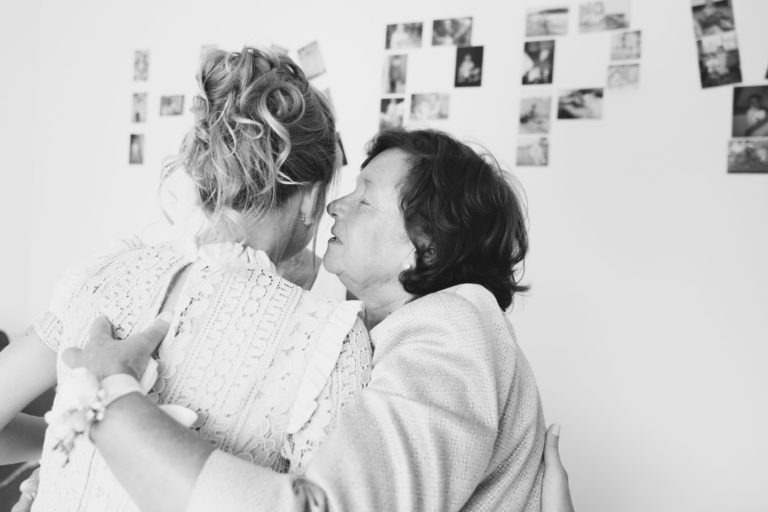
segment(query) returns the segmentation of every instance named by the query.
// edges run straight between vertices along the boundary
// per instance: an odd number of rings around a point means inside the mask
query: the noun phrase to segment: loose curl
[[[327,100],[308,81],[303,72],[288,56],[246,46],[240,53],[212,49],[204,55],[197,78],[201,92],[194,99],[195,124],[183,140],[179,153],[165,168],[164,177],[183,167],[197,187],[200,202],[204,210],[214,222],[226,219],[236,236],[244,236],[244,223],[260,219],[271,212],[302,186],[320,182],[324,192],[333,179],[336,156],[336,135],[334,118]],[[322,196],[317,209],[323,206]]]
[[[400,129],[381,131],[369,144],[363,168],[377,155],[388,149],[398,149],[408,154],[410,168],[399,188],[400,207],[408,236],[416,248],[416,265],[402,272],[399,278],[406,291],[420,297],[464,282],[480,284],[493,293],[500,307],[505,310],[512,304],[514,294],[528,290],[527,286],[521,285],[516,271],[523,262],[528,249],[527,229],[521,200],[497,162],[490,153],[479,155],[469,147],[445,133],[432,130],[405,131]]]

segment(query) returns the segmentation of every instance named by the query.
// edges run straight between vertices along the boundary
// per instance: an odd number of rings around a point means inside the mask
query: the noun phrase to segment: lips
[[[331,231],[332,236],[329,240],[329,242],[334,243],[342,243],[342,242],[338,236],[336,234],[332,228]]]

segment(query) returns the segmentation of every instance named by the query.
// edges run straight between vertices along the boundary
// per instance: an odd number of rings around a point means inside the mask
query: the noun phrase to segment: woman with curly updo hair
[[[156,403],[179,405],[195,413],[191,417],[192,429],[210,446],[271,470],[300,474],[337,420],[341,408],[369,379],[371,350],[368,334],[358,314],[359,302],[334,303],[308,292],[277,274],[275,265],[299,253],[312,239],[325,206],[325,194],[337,168],[337,140],[334,119],[328,103],[290,58],[248,46],[239,52],[211,51],[204,55],[198,78],[201,93],[194,101],[195,124],[183,141],[179,155],[165,168],[165,175],[183,171],[194,183],[201,218],[191,239],[156,245],[126,246],[71,270],[58,286],[48,309],[0,358],[0,423],[6,444],[0,443],[0,464],[38,458],[43,427],[16,413],[35,397],[58,382],[59,389],[43,447],[39,489],[34,511],[125,511],[138,509],[88,439],[89,426],[100,414],[75,418],[61,413],[74,399],[63,391],[76,374],[59,354],[84,347],[92,324],[108,326],[119,340],[142,330],[162,312],[171,328],[157,354],[157,379],[148,395]],[[90,400],[104,407],[127,392],[148,390],[136,381],[143,373],[131,365],[117,369],[119,384],[104,371],[92,374],[102,391]]]

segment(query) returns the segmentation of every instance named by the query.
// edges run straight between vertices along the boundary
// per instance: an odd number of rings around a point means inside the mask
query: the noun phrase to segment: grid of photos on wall
[[[483,56],[483,46],[472,46],[473,17],[468,17],[439,19],[433,20],[431,24],[420,22],[397,23],[387,25],[385,32],[385,53],[382,77],[382,95],[379,114],[379,129],[397,128],[403,126],[407,120],[425,123],[449,119],[450,113],[450,94],[446,91],[452,85],[447,83],[442,91],[413,91],[408,87],[409,55],[425,47],[431,40],[431,46],[444,46],[455,47],[454,88],[477,87],[482,86]],[[431,37],[425,33],[431,28]]]
[[[578,11],[567,5],[552,6],[545,8],[529,8],[526,13],[522,76],[521,81],[523,88],[520,107],[519,137],[517,148],[517,166],[544,166],[549,164],[550,133],[553,117],[559,120],[603,119],[603,100],[606,89],[632,89],[638,86],[640,79],[640,62],[642,50],[642,31],[631,29],[631,0],[603,0],[584,2],[578,5]],[[610,61],[605,83],[598,86],[559,90],[556,97],[552,89],[556,77],[555,62],[557,46],[565,43],[571,21],[571,14],[576,15],[579,35],[610,32]]]
[[[131,120],[132,126],[132,132],[140,130],[140,125],[147,123],[148,98],[148,92],[136,92],[132,94]],[[133,80],[138,88],[138,83],[144,83],[148,81],[149,73],[149,50],[136,50],[134,53]],[[144,164],[145,135],[142,133],[130,133],[128,165],[140,165]]]
[[[733,113],[732,138],[729,142],[728,159],[728,173],[768,173],[768,86],[762,86],[734,87],[733,102]]]
[[[694,31],[696,37],[701,84],[705,88],[741,83],[742,79],[740,56],[732,0],[691,0]]]

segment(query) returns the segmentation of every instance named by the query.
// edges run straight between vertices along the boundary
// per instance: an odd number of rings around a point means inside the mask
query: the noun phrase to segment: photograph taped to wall
[[[175,116],[183,114],[184,102],[184,95],[169,95],[167,96],[161,96],[160,103],[160,110],[159,112],[160,116]]]
[[[641,47],[642,33],[638,30],[629,31],[614,33],[611,38],[611,60],[633,60],[640,59],[641,55]]]
[[[405,111],[405,102],[404,98],[385,98],[381,100],[379,130],[394,128],[399,128],[403,126],[403,123]]]
[[[568,31],[569,15],[570,9],[566,6],[540,9],[541,8],[532,8],[527,10],[526,19],[526,37],[554,36],[561,35],[566,35]]]
[[[759,139],[755,140],[745,139],[734,139],[729,141],[728,162],[728,173],[768,173],[768,139]]]
[[[400,55],[392,55],[386,56],[383,71],[383,94],[401,94],[405,92],[406,81],[407,77],[407,66],[408,56],[404,54]]]
[[[629,28],[630,22],[631,0],[601,0],[587,2],[580,5],[579,12],[580,15],[579,22],[580,33],[586,33]]]
[[[133,77],[134,81],[144,81],[148,80],[149,60],[149,50],[136,50],[134,53],[134,70]]]
[[[548,137],[540,137],[522,136],[518,138],[516,164],[519,166],[547,166],[549,162],[549,142]]]
[[[692,0],[692,10],[695,34],[697,40],[703,37],[714,35],[735,30],[734,14],[731,0]]]
[[[144,134],[130,134],[129,155],[129,164],[143,164],[144,156]]]
[[[456,18],[433,20],[432,46],[438,46],[444,45],[471,46],[472,27],[473,21],[472,17],[466,17],[462,18]]]
[[[701,82],[703,88],[734,84],[742,82],[741,64],[737,38],[735,30],[716,35],[706,36],[697,41]]]
[[[441,120],[449,118],[450,95],[446,93],[420,93],[411,95],[411,120],[418,121]]]
[[[558,103],[558,119],[602,119],[603,111],[603,98],[604,92],[602,88],[592,88],[588,89],[565,90],[560,92]]]
[[[298,54],[302,69],[303,69],[306,76],[310,80],[319,76],[326,72],[324,63],[318,42],[315,41],[299,49]]]
[[[551,125],[551,110],[552,98],[549,96],[539,96],[535,97],[521,98],[520,115],[520,133],[528,134],[549,133]]]
[[[423,23],[420,22],[416,23],[400,23],[387,25],[386,30],[385,49],[409,49],[420,48],[422,44]]]
[[[481,86],[482,82],[482,77],[483,55],[484,49],[481,45],[474,47],[457,47],[455,78],[455,87],[468,87]]]
[[[332,99],[331,92],[329,88],[324,88],[321,92],[327,101],[331,109],[331,111],[335,113],[335,107]]]
[[[637,88],[640,80],[640,65],[636,63],[632,64],[610,65],[608,69],[608,75],[607,88],[612,89],[628,89]]]
[[[733,137],[768,137],[768,85],[764,86],[742,87],[734,87],[733,114]]]
[[[137,123],[142,123],[146,122],[147,116],[147,93],[134,93],[132,96],[132,122]]]
[[[522,78],[522,85],[543,84],[551,84],[553,80],[553,76],[555,52],[555,40],[546,40],[544,41],[529,41],[524,44],[524,48]]]
[[[285,47],[271,42],[270,46],[270,50],[275,53],[279,55],[283,55],[287,56],[289,52],[289,50]]]

